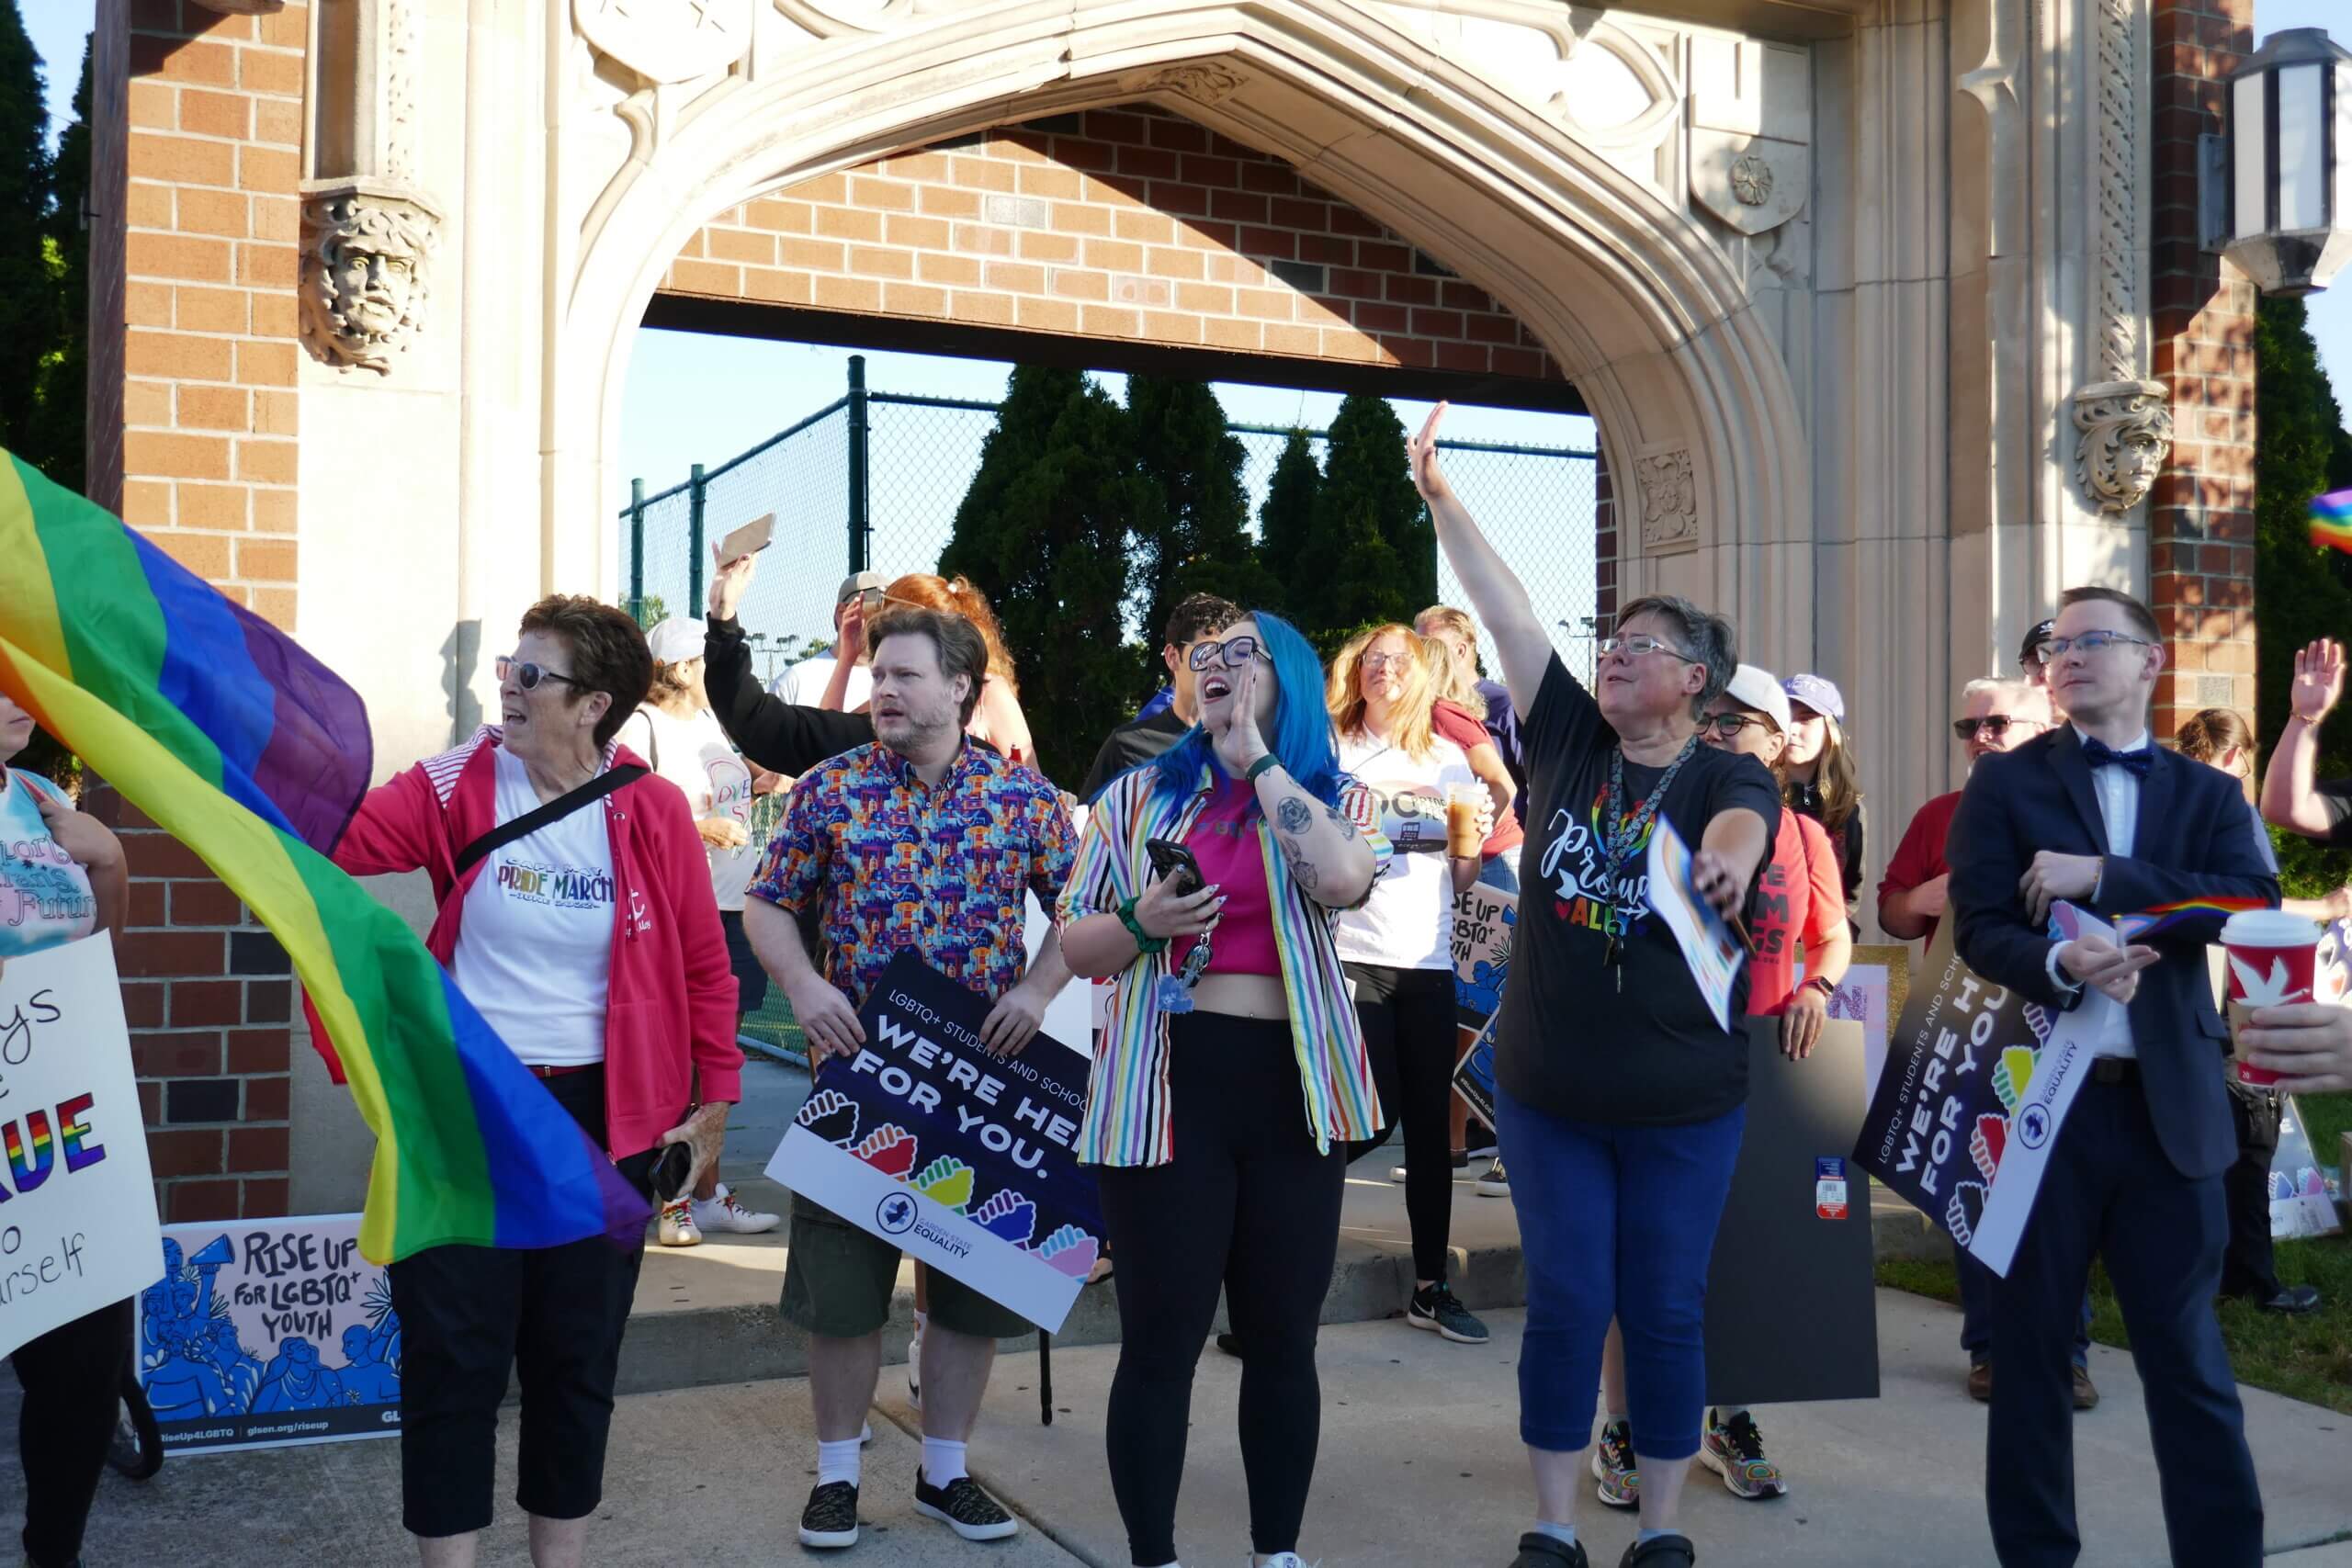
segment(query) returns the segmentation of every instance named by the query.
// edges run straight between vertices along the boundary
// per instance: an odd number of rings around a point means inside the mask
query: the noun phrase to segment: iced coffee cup
[[[2227,1009],[2233,1039],[2233,1068],[2240,1082],[2252,1086],[2267,1086],[2277,1082],[2278,1075],[2246,1064],[2235,1046],[2256,1009],[2307,1002],[2312,998],[2317,950],[2323,933],[2315,921],[2279,910],[2267,909],[2235,913],[2225,922],[2221,935],[2227,966]]]
[[[1447,853],[1453,858],[1476,858],[1480,854],[1484,840],[1478,824],[1479,795],[1459,786],[1449,786],[1446,796]]]

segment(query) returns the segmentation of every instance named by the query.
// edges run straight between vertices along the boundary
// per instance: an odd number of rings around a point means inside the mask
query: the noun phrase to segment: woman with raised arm
[[[1436,443],[1442,403],[1409,446],[1413,472],[1451,567],[1496,646],[1522,732],[1529,796],[1518,942],[1497,1025],[1498,1131],[1522,1235],[1529,1294],[1520,1367],[1521,1426],[1538,1494],[1535,1527],[1521,1537],[1513,1568],[1589,1568],[1572,1522],[1573,1496],[1592,1436],[1592,1398],[1611,1314],[1623,1324],[1632,1444],[1644,1477],[1640,1534],[1620,1561],[1623,1568],[1690,1568],[1696,1550],[1674,1527],[1704,1404],[1703,1296],[1710,1255],[1739,1146],[1747,1084],[1746,1034],[1718,1026],[1665,923],[1648,913],[1645,852],[1661,819],[1691,848],[1696,892],[1727,919],[1743,911],[1781,812],[1772,777],[1755,758],[1701,746],[1696,724],[1737,665],[1731,626],[1682,599],[1652,595],[1628,604],[1600,645],[1596,693],[1586,690],[1553,651],[1523,585],[1479,531],[1440,470]],[[1729,1016],[1745,1013],[1746,965],[1736,976]]]

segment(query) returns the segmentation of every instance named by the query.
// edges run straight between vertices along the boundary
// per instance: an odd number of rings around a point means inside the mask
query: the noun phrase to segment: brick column
[[[307,11],[300,4],[266,16],[223,16],[189,0],[100,0],[96,28],[89,457],[91,493],[186,566],[281,626],[292,627],[295,605],[298,232]],[[281,1214],[287,1211],[291,987],[286,955],[193,854],[107,790],[97,789],[90,807],[122,833],[132,875],[130,913],[118,947],[153,1167],[165,1221]]]
[[[2169,739],[2191,714],[2204,707],[2231,707],[2252,719],[2254,705],[2255,290],[2243,275],[2199,250],[2197,217],[2197,138],[2222,129],[2226,75],[2252,51],[2254,0],[2155,0],[2153,8],[2153,126],[2151,255],[2154,375],[2171,388],[2176,444],[2148,502],[2152,602],[2166,637],[2169,669],[2157,686],[2153,728],[2157,739]]]

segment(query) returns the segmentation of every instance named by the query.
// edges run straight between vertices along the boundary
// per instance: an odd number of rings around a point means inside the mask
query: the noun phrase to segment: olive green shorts
[[[858,1338],[881,1329],[887,1322],[901,1253],[888,1242],[795,1193],[790,1209],[787,1259],[782,1310],[785,1320],[812,1334],[828,1337]],[[1031,1321],[976,1292],[939,1269],[930,1270],[928,1322],[949,1331],[991,1339],[1020,1337],[1035,1331]]]

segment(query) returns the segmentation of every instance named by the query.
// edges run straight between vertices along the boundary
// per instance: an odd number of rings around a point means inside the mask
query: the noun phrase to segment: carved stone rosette
[[[1698,537],[1696,489],[1690,453],[1685,448],[1641,454],[1634,460],[1635,479],[1642,503],[1641,541],[1645,551],[1668,551],[1695,546]]]
[[[429,292],[431,258],[438,242],[442,213],[422,195],[405,186],[362,178],[306,185],[302,213],[302,264],[300,294],[302,340],[314,355],[328,364],[389,375],[392,361],[421,335]]]
[[[2094,384],[2077,390],[2073,399],[2073,420],[2079,433],[2074,474],[2084,493],[2103,513],[2119,514],[2129,511],[2147,497],[2169,451],[2174,433],[2167,388],[2160,381],[2126,380]]]

